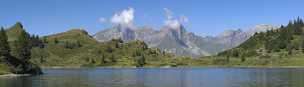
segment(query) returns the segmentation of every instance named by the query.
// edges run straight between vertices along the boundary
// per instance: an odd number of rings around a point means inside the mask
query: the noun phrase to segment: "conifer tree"
[[[57,38],[55,38],[54,41],[55,44],[58,44],[59,42]]]
[[[10,49],[9,45],[7,41],[7,36],[5,30],[2,28],[1,27],[0,34],[0,61],[3,61],[5,57],[6,58],[10,56]]]
[[[135,66],[139,67],[143,67],[146,63],[144,53],[141,53],[140,56],[138,56],[136,60],[137,60],[136,63],[137,61],[137,65]]]
[[[27,62],[30,58],[31,53],[30,48],[30,37],[28,33],[27,34],[25,30],[22,30],[20,34],[21,35],[17,37],[17,39],[14,44],[14,49],[12,50],[15,57],[19,59],[24,62]]]

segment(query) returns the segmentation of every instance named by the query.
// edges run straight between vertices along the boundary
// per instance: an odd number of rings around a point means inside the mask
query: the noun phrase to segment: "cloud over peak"
[[[189,19],[185,16],[181,16],[179,20],[178,19],[174,19],[173,14],[173,13],[170,9],[166,8],[164,8],[166,20],[164,22],[166,27],[167,26],[171,28],[178,28],[183,24],[181,23],[185,24],[188,23]]]
[[[121,11],[114,14],[110,21],[114,26],[116,25],[129,26],[133,26],[134,14],[134,9],[130,7],[127,9],[125,9]]]
[[[135,18],[134,13],[135,12],[134,8],[130,7],[126,9],[124,9],[115,13],[112,17],[108,19],[103,17],[100,17],[99,20],[101,23],[111,23],[113,27],[114,26],[129,27],[137,27],[133,25],[134,19]],[[175,29],[178,28],[182,25],[185,27],[189,22],[189,21],[188,17],[182,15],[178,18],[175,18],[172,11],[171,10],[167,8],[163,8],[163,9],[165,13],[164,27],[165,26]]]

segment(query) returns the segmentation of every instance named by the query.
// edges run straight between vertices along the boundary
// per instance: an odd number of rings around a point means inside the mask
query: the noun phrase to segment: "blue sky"
[[[131,7],[134,11],[134,17],[133,24],[136,26],[142,26],[146,25],[154,27],[155,29],[159,29],[159,27],[163,26],[166,19],[164,8],[169,9],[172,13],[173,17],[177,19],[182,16],[187,17],[189,21],[185,23],[188,30],[202,36],[211,35],[216,35],[228,29],[237,29],[239,28],[244,29],[259,24],[270,24],[275,25],[286,24],[289,20],[304,16],[304,0],[0,0],[0,26],[7,27],[12,25],[17,21],[22,22],[27,31],[33,34],[46,35],[65,31],[74,28],[83,28],[92,34],[103,29],[111,27],[111,22],[101,22],[100,19],[103,18],[110,20],[114,14]]]

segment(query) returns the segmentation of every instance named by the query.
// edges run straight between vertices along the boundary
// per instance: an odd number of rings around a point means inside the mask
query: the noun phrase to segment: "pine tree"
[[[300,48],[303,54],[304,52],[304,31],[302,31],[301,36],[301,43]],[[304,29],[303,27],[302,30]]]
[[[81,45],[80,41],[77,40],[76,42],[76,46],[77,48],[82,47],[82,43]]]
[[[55,38],[54,41],[55,44],[58,44],[59,42],[57,38]]]
[[[41,41],[38,35],[32,35],[30,38],[30,43],[31,47],[38,47],[42,48],[43,46],[43,44],[42,39]]]
[[[27,62],[30,58],[31,54],[30,47],[30,37],[28,33],[25,31],[23,29],[14,44],[14,49],[12,50],[15,57],[19,59],[24,62]]]
[[[48,43],[47,38],[45,37],[43,37],[43,43]]]
[[[111,53],[113,52],[113,48],[111,46],[107,46],[106,51],[106,52]]]
[[[146,63],[144,53],[140,53],[142,54],[139,56],[138,55],[137,61],[137,65],[135,66],[139,67],[143,67]]]
[[[101,59],[101,63],[104,63],[102,64],[106,63],[104,52],[103,54],[101,50],[98,50],[97,53],[100,57]]]
[[[0,34],[0,61],[2,61],[6,58],[10,56],[10,49],[9,45],[7,41],[7,36],[5,30],[2,28],[1,27]]]
[[[297,35],[301,35],[302,31],[301,26],[301,20],[299,16],[295,21],[294,19],[294,26],[293,27],[295,32],[293,32]]]
[[[303,54],[304,52],[304,40],[302,40],[301,43],[301,48],[300,48]]]
[[[113,63],[117,62],[117,61],[113,53],[111,54],[110,55],[110,61]]]

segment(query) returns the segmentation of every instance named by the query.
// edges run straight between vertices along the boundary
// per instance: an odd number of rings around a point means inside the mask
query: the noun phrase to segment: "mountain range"
[[[227,30],[220,34],[216,36],[205,36],[205,37],[197,35],[192,32],[187,31],[187,29],[182,25],[177,26],[179,27],[163,26],[158,30],[152,28],[147,26],[143,27],[133,27],[118,25],[107,29],[103,29],[103,30],[98,32],[94,35],[93,36],[97,41],[102,42],[108,41],[112,39],[116,39],[120,38],[124,41],[140,40],[143,41],[148,44],[149,47],[158,48],[164,51],[168,52],[173,53],[180,56],[190,56],[194,57],[215,55],[216,54],[225,50],[230,49],[237,46],[245,41],[253,35],[258,32],[262,32],[273,29],[277,29],[274,26],[265,24],[260,24],[262,25],[257,25],[251,28],[244,31],[240,29],[234,30]]]

